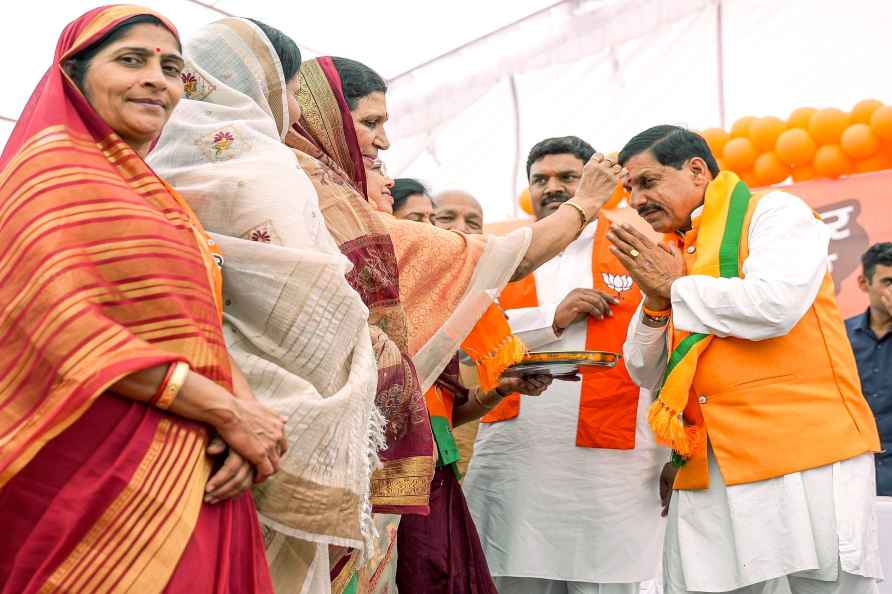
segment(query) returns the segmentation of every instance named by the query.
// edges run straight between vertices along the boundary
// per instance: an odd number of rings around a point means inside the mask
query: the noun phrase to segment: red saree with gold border
[[[57,45],[54,63],[34,92],[0,159],[0,301],[0,582],[2,594],[42,592],[272,592],[254,507],[249,493],[212,507],[203,503],[204,488],[213,464],[205,453],[208,436],[206,427],[140,403],[115,396],[108,388],[130,373],[176,361],[187,361],[193,370],[231,389],[229,361],[221,331],[218,295],[221,276],[205,234],[185,203],[100,119],[60,65],[131,17],[147,13],[157,17],[176,35],[174,27],[157,14],[134,6],[112,6],[92,10],[66,28]]]

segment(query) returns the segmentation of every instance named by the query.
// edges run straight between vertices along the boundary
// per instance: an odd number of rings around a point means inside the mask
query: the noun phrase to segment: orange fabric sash
[[[577,447],[613,449],[633,449],[635,445],[639,388],[630,378],[624,365],[620,363],[612,369],[589,368],[582,371],[581,397],[576,439]],[[642,298],[642,294],[620,262],[609,251],[609,241],[605,238],[611,222],[603,213],[599,216],[592,254],[592,272],[594,288],[617,296],[621,303],[612,307],[613,316],[602,320],[589,317],[587,322],[586,349],[621,353],[628,325]],[[534,274],[530,274],[522,280],[509,284],[500,296],[500,303],[505,310],[539,306]],[[511,394],[481,420],[492,423],[517,418],[520,410],[520,395]]]
[[[428,389],[425,395],[429,414],[433,417],[441,417],[446,419],[450,428],[454,427],[453,420],[454,400],[454,396],[451,391],[436,384],[435,384]]]

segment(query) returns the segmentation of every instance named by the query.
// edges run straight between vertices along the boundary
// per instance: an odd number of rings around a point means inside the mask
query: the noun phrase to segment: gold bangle
[[[188,363],[182,362],[178,362],[172,365],[174,366],[173,371],[169,373],[169,378],[162,390],[160,396],[155,403],[155,406],[163,410],[168,409],[175,399],[184,384],[190,370]]]
[[[489,404],[485,403],[479,398],[480,390],[479,388],[474,388],[472,392],[472,396],[478,405],[486,410],[490,410],[496,406],[500,402],[502,398],[499,398],[499,401]],[[496,393],[499,394],[498,390]]]
[[[583,208],[579,205],[571,200],[569,200],[562,203],[561,206],[569,206],[577,211],[580,217],[580,226],[579,230],[577,234],[578,236],[584,230],[588,223],[588,218]]]

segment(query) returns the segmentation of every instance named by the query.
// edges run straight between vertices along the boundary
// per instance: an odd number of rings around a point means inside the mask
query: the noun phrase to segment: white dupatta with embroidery
[[[254,490],[262,523],[282,535],[308,541],[364,549],[372,534],[369,500],[370,476],[383,442],[382,419],[374,403],[377,374],[367,323],[368,310],[344,278],[350,265],[326,230],[313,186],[282,139],[289,127],[284,76],[276,53],[261,30],[248,20],[228,18],[205,27],[186,43],[185,94],[148,162],[183,195],[224,253],[225,332],[230,351],[260,402],[288,417],[289,448],[278,474]]]

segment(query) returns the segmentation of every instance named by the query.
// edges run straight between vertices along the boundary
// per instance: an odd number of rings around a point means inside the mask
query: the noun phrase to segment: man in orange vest
[[[633,137],[619,154],[632,207],[657,231],[668,234],[668,246],[658,245],[633,229],[616,225],[609,234],[614,255],[625,265],[646,296],[630,325],[624,351],[627,368],[635,381],[657,394],[648,418],[657,440],[671,447],[678,472],[670,505],[663,565],[665,593],[733,592],[743,594],[875,594],[882,575],[873,505],[875,484],[872,452],[880,448],[875,422],[861,393],[855,362],[836,303],[828,265],[829,231],[801,199],[780,191],[751,192],[733,172],[721,171],[702,136],[675,126],[656,126]]]
[[[503,594],[639,594],[640,583],[653,579],[658,571],[664,523],[660,516],[658,478],[669,452],[657,446],[647,427],[646,413],[652,397],[633,383],[622,364],[613,369],[584,374],[579,382],[555,381],[539,398],[506,397],[482,421],[464,487],[498,591]],[[607,232],[612,222],[602,215],[556,258],[503,291],[499,302],[509,317],[513,332],[521,337],[531,350],[599,350],[620,352],[628,323],[642,295],[621,263],[608,250]],[[595,151],[577,136],[547,139],[533,147],[527,164],[533,208],[539,220],[548,216],[576,193],[583,167]]]

